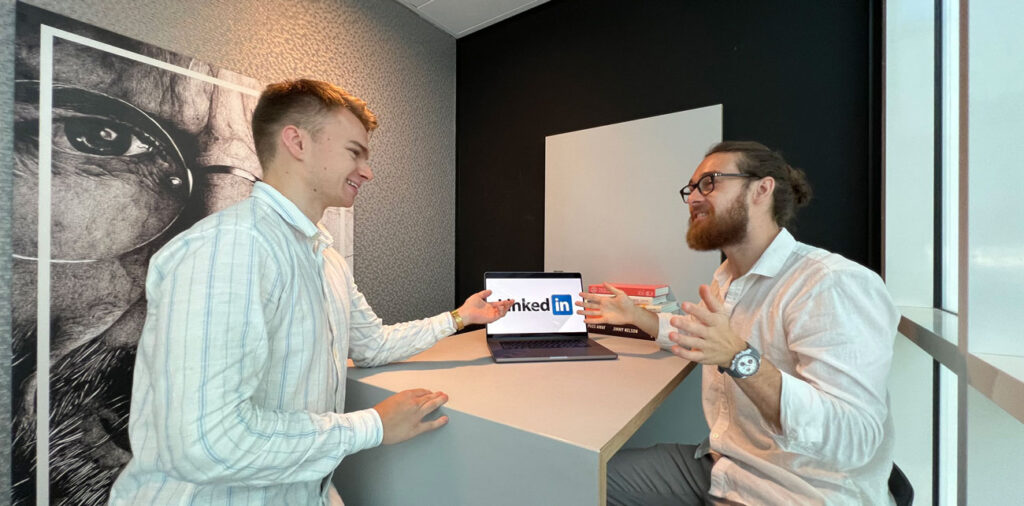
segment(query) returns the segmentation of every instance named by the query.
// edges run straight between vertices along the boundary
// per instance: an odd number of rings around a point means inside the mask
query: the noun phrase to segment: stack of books
[[[627,284],[611,283],[611,285],[626,293],[634,303],[649,311],[656,313],[673,313],[678,314],[680,306],[668,284]],[[656,339],[634,325],[624,324],[591,323],[586,325],[591,333],[651,340]],[[605,296],[613,296],[603,284],[593,284],[588,286],[589,293]]]

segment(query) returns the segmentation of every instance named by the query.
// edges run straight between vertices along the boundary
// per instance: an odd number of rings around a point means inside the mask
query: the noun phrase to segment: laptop
[[[492,291],[488,301],[511,299],[515,302],[504,317],[486,326],[486,337],[490,351],[495,362],[518,362],[616,359],[618,355],[588,337],[584,316],[576,314],[575,302],[581,300],[582,282],[580,273],[556,272],[486,272],[484,287]]]

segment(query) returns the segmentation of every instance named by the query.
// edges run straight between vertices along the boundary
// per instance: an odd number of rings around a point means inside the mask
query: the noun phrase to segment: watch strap
[[[729,368],[725,368],[721,366],[717,366],[720,373],[726,373],[735,378],[745,378],[757,373],[755,372],[749,375],[740,374],[736,369],[738,359],[742,356],[751,355],[757,360],[759,365],[761,357],[760,353],[747,342],[747,347],[739,352],[733,357]]]
[[[465,327],[464,321],[459,313],[458,309],[454,309],[456,310],[449,311],[455,324],[457,332],[463,330]]]

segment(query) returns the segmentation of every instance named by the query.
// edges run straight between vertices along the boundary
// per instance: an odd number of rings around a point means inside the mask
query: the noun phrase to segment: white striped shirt
[[[250,198],[208,217],[167,243],[151,260],[146,287],[148,310],[136,357],[129,429],[133,457],[111,489],[110,504],[322,504],[328,477],[346,455],[381,444],[382,426],[374,409],[343,413],[347,358],[362,366],[374,366],[402,359],[426,349],[455,330],[450,314],[384,327],[354,283],[346,263],[330,245],[332,239],[272,186],[257,182]]]

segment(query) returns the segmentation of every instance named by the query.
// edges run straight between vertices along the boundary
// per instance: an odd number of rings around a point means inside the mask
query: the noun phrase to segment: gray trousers
[[[710,454],[700,458],[694,458],[697,445],[660,444],[646,449],[622,450],[616,453],[607,464],[607,505],[612,506],[703,505],[713,503],[709,495],[711,469],[714,462]]]

